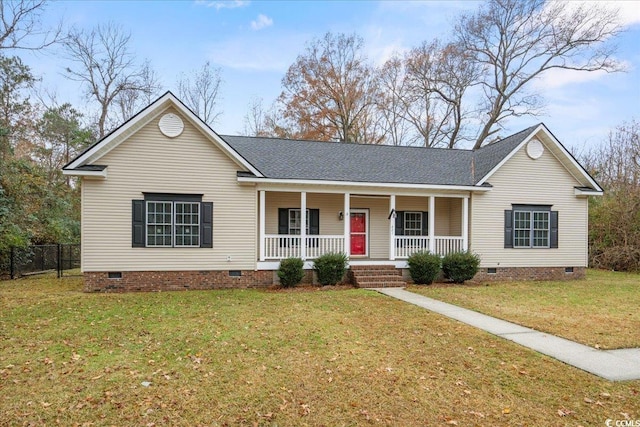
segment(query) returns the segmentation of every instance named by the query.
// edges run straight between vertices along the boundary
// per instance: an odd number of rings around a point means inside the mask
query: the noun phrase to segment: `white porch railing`
[[[282,259],[292,257],[301,257],[301,246],[300,248],[301,239],[300,235],[265,235],[265,259]],[[331,252],[344,252],[344,235],[308,235],[306,238],[306,259],[312,259]]]
[[[411,255],[416,252],[429,250],[429,236],[395,236],[395,246],[394,244],[396,258],[407,258]]]
[[[306,237],[307,242],[306,249],[306,258],[311,259],[316,258],[327,253],[344,253],[344,235],[315,235]]]
[[[394,236],[395,242],[394,246],[396,258],[407,258],[411,255],[416,252],[429,250],[429,242],[430,238],[427,236]],[[434,252],[439,255],[443,256],[449,253],[463,251],[464,241],[464,237],[454,236],[436,236],[434,239]]]
[[[278,260],[293,257],[301,257],[301,235],[265,235],[265,260]],[[308,235],[306,239],[306,259],[313,259],[330,252],[345,253],[345,240],[343,235]],[[429,250],[430,237],[426,236],[394,236],[395,259],[405,259],[415,252]],[[443,256],[449,253],[463,251],[464,238],[457,236],[435,236],[434,241],[434,253]]]
[[[456,236],[436,236],[435,241],[434,252],[439,255],[443,256],[453,252],[460,252],[464,250],[464,238]]]

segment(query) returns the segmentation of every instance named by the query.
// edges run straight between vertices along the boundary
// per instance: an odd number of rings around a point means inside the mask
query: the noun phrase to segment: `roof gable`
[[[511,158],[531,140],[535,138],[541,139],[543,143],[572,176],[585,187],[591,187],[597,192],[603,191],[599,185],[555,137],[544,124],[540,123],[492,144],[490,144],[475,151],[475,163],[476,167],[475,176],[477,185],[483,185]]]
[[[62,168],[71,175],[80,170],[86,171],[86,166],[94,164],[107,153],[114,149],[130,136],[169,108],[174,107],[177,111],[206,136],[220,149],[239,165],[250,171],[257,176],[263,176],[261,172],[240,155],[196,115],[169,91],[159,98],[126,122],[88,148]]]

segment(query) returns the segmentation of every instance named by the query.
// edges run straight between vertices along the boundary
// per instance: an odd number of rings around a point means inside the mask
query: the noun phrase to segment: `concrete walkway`
[[[600,350],[549,334],[544,333],[470,310],[462,308],[413,293],[400,288],[371,288],[376,291],[440,314],[486,331],[490,333],[519,344],[593,374],[611,381],[620,381],[640,379],[640,348],[613,350]]]

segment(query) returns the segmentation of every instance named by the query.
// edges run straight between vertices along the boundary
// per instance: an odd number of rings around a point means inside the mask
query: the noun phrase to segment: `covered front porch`
[[[259,244],[258,269],[276,269],[280,260],[290,257],[296,257],[309,261],[330,252],[341,252],[347,255],[350,265],[394,264],[398,267],[404,267],[409,256],[418,251],[426,250],[441,255],[468,250],[468,216],[469,192],[418,195],[400,194],[357,194],[344,192],[270,191],[258,190],[258,238]]]

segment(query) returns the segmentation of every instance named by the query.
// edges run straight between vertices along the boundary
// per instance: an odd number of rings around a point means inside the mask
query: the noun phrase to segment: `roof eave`
[[[367,182],[345,181],[323,180],[299,179],[267,178],[243,176],[238,176],[237,180],[241,183],[281,184],[298,185],[326,185],[348,187],[361,187],[365,188],[378,187],[386,188],[409,189],[442,190],[485,192],[492,190],[491,185],[454,185],[432,184],[401,183],[381,182]]]
[[[604,190],[598,190],[590,188],[589,189],[585,188],[575,187],[574,190],[574,194],[577,196],[601,196],[604,194]]]
[[[106,179],[107,177],[107,168],[100,170],[91,170],[73,169],[67,168],[62,170],[63,175],[69,176],[88,177],[94,177]]]

